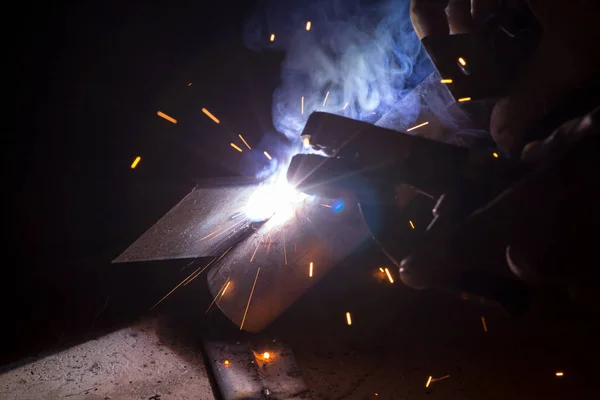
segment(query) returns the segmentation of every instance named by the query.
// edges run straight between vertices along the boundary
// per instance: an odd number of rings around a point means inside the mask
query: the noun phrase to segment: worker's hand
[[[531,283],[563,286],[583,297],[593,293],[600,271],[593,264],[598,235],[596,231],[600,219],[598,211],[599,192],[597,186],[597,174],[593,170],[593,154],[597,151],[600,140],[600,106],[587,116],[565,123],[544,141],[532,143],[524,148],[523,157],[526,162],[536,165],[538,169],[513,187],[504,192],[487,206],[473,214],[462,227],[434,241],[402,262],[400,271],[403,282],[415,288],[445,287],[460,270],[473,269],[493,269],[510,271],[518,277]],[[592,297],[591,302],[599,302]]]
[[[498,101],[492,112],[490,130],[495,141],[505,152],[513,152],[522,146],[526,135],[535,123],[546,115],[562,99],[600,71],[600,59],[596,50],[600,44],[600,32],[596,25],[600,9],[600,2],[592,0],[555,1],[535,0],[526,1],[544,30],[540,42],[535,52],[525,65],[511,88],[509,96]],[[419,37],[464,33],[471,31],[477,22],[497,10],[498,0],[411,0],[411,19],[416,32]]]

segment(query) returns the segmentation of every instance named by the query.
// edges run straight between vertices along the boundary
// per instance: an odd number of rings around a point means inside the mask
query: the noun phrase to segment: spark
[[[218,119],[211,113],[205,108],[202,108],[202,112],[208,116],[210,118],[216,123],[218,124],[220,123],[219,119]]]
[[[428,388],[432,380],[432,376],[429,376],[429,377],[426,383],[425,387]]]
[[[494,158],[499,158],[499,154],[497,152],[493,152],[492,154]]]
[[[302,96],[301,99],[301,113],[303,116],[304,112],[304,96]]]
[[[212,264],[215,264],[219,262],[229,251],[233,246],[230,246],[218,259],[214,259],[206,266],[200,271],[190,279],[186,282],[185,281],[184,286],[186,286],[194,280],[207,268]]]
[[[270,359],[270,353],[268,352],[264,352],[263,354],[263,358],[266,360]]]
[[[442,79],[441,78],[440,83],[445,84],[449,84],[453,83],[453,80],[451,79]]]
[[[564,376],[564,373],[559,371],[560,372],[556,372],[555,374],[557,377],[561,377]]]
[[[325,106],[329,95],[329,91],[328,90],[324,99],[323,106]]]
[[[251,301],[252,297],[255,287],[259,274],[260,270],[260,267],[258,267],[255,279],[250,293],[246,308],[245,309],[242,321],[240,326],[240,330],[242,330]]]
[[[137,165],[138,165],[141,160],[141,157],[139,156],[137,156],[134,160],[132,164],[131,163],[131,168],[134,169],[135,169]]]
[[[224,366],[225,364],[226,366],[230,364],[229,360],[225,360],[224,362]]]
[[[312,23],[311,25],[311,21],[307,21],[306,24],[306,31],[310,31],[311,27]]]
[[[409,219],[409,223],[412,229],[415,229],[415,227],[412,221],[410,220]]]
[[[309,137],[305,137],[302,139],[303,141],[304,148],[309,148],[310,146],[310,139]]]
[[[244,151],[240,148],[240,147],[233,143],[230,143],[230,146],[237,150],[237,151],[242,152]]]
[[[214,235],[218,236],[224,232],[235,227],[236,226],[245,221],[246,220],[241,220],[239,221],[231,226],[232,227],[228,227],[220,231],[216,231],[216,230],[208,235],[200,239],[200,241],[201,241],[210,237],[211,237]],[[215,238],[213,237],[213,238],[211,240]]]
[[[188,82],[188,87],[192,85],[192,82],[190,82],[189,84]]]
[[[394,280],[388,268],[385,268],[385,272],[391,284],[392,283],[393,285],[394,281]]]
[[[285,224],[284,224],[282,229],[283,241],[284,259],[284,263],[286,266],[288,265],[287,258],[286,242],[285,237]]]
[[[205,313],[205,314],[208,313],[208,312],[216,301],[219,296],[219,294],[224,293],[229,284],[229,277],[224,283],[215,296],[213,300],[208,307]]]
[[[349,103],[347,103],[349,102],[345,103],[344,108],[343,106],[342,110],[345,110],[347,107]]]
[[[238,134],[239,137],[243,142],[250,151],[251,149],[251,148],[247,142],[246,141],[241,134]]]
[[[258,242],[258,243],[252,256],[250,260],[250,262],[252,262],[259,247],[262,241],[262,240],[261,238]]]
[[[488,331],[486,321],[484,316],[481,316],[481,320],[484,331],[486,332]]]
[[[264,151],[263,154],[270,160],[272,160],[272,158],[267,151]]]
[[[228,280],[227,284],[223,290],[222,295],[221,293],[221,297],[222,299],[225,294],[227,290],[230,285],[231,282],[229,281],[229,277]]]
[[[346,312],[346,315],[347,325],[352,325],[352,318],[350,312]]]
[[[177,124],[177,120],[164,113],[160,111],[158,111],[157,114],[159,116],[170,122],[174,123],[172,124]]]
[[[381,267],[378,269],[383,273],[385,273],[385,270]]]
[[[433,378],[431,381],[431,383],[446,379],[450,377],[450,375],[446,375],[444,376],[443,376],[439,378]]]
[[[456,101],[461,102],[467,102],[471,100],[471,97],[463,97],[465,98],[460,98]]]
[[[464,66],[468,65],[467,64],[464,58],[460,57],[458,59],[459,64],[464,67]]]
[[[266,250],[266,254],[268,255],[270,251],[270,248],[272,243],[272,239],[270,239]]]
[[[312,279],[313,275],[313,262],[310,262],[309,267],[309,277],[311,277]]]
[[[322,206],[328,208],[332,208],[332,206],[331,205],[323,204],[319,204]]]
[[[420,124],[410,128],[405,131],[408,132],[409,132],[416,129],[429,124],[429,122],[427,121],[425,122],[424,122]]]
[[[274,42],[275,40],[275,34],[273,34],[275,33],[271,34],[270,39],[271,42]]]
[[[202,269],[202,267],[199,267],[187,277],[183,280],[169,292],[155,304],[148,310],[150,311],[156,307],[168,297],[177,289],[181,286],[186,284],[186,282],[200,270],[203,269],[202,270],[201,272],[213,263],[214,259],[213,259]]]

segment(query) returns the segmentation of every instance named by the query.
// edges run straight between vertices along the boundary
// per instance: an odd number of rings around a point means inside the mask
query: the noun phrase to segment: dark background
[[[114,1],[41,6],[15,17],[18,27],[17,103],[16,130],[6,132],[5,151],[11,173],[3,193],[14,201],[4,209],[9,223],[5,230],[3,328],[10,336],[2,342],[0,365],[63,348],[120,327],[146,314],[149,307],[188,273],[179,271],[188,260],[114,265],[109,262],[191,190],[195,178],[244,175],[244,165],[259,169],[261,161],[245,159],[228,145],[240,132],[252,144],[259,144],[264,134],[272,131],[271,94],[277,85],[282,53],[275,51],[252,52],[244,47],[242,35],[244,17],[259,6],[254,2],[200,2],[127,5]],[[305,350],[311,346],[293,334],[302,318],[322,337],[340,337],[340,327],[331,328],[332,315],[342,315],[350,300],[373,324],[353,340],[353,347],[363,347],[361,336],[372,342],[388,334],[402,336],[411,343],[400,345],[386,359],[401,358],[401,348],[421,349],[448,349],[453,355],[427,353],[428,362],[456,360],[473,370],[485,364],[485,384],[466,380],[465,393],[514,393],[506,382],[517,382],[531,393],[538,393],[526,375],[530,372],[542,383],[539,394],[569,393],[571,387],[583,388],[595,380],[593,319],[588,311],[558,298],[543,312],[513,324],[497,313],[488,317],[502,326],[491,342],[481,337],[480,308],[447,297],[404,290],[391,292],[372,285],[365,288],[357,274],[338,268],[269,329],[289,333],[288,341]],[[200,279],[181,299],[208,305],[210,297]],[[553,372],[564,368],[574,380],[555,383]],[[223,122],[218,126],[200,112],[204,106]],[[158,109],[178,119],[176,126],[156,116]],[[365,265],[373,256],[367,253],[355,263]],[[143,158],[135,170],[129,166],[137,155]],[[422,389],[421,378],[413,384]]]

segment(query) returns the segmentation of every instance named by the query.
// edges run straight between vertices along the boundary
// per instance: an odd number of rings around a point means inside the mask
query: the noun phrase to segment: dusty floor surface
[[[182,344],[163,343],[157,332],[158,319],[151,319],[49,356],[26,364],[0,375],[0,398],[8,400],[71,399],[99,400],[128,399],[214,399],[200,353],[187,350]]]

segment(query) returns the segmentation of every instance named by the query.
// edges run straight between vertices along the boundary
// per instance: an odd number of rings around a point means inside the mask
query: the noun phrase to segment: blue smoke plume
[[[407,96],[414,87],[433,71],[433,67],[414,31],[410,21],[408,0],[362,1],[355,0],[345,1],[336,0],[304,1],[272,1],[247,23],[245,38],[247,47],[259,49],[269,46],[285,50],[286,54],[281,73],[281,86],[274,92],[272,114],[275,128],[290,138],[298,138],[310,113],[316,110],[326,111],[361,120],[375,122],[391,112],[401,115],[406,124],[414,121],[419,112],[420,104],[419,99]],[[311,31],[306,30],[306,21],[311,21]],[[269,42],[271,33],[275,33],[275,42]],[[302,97],[304,97],[304,113],[302,113]]]

